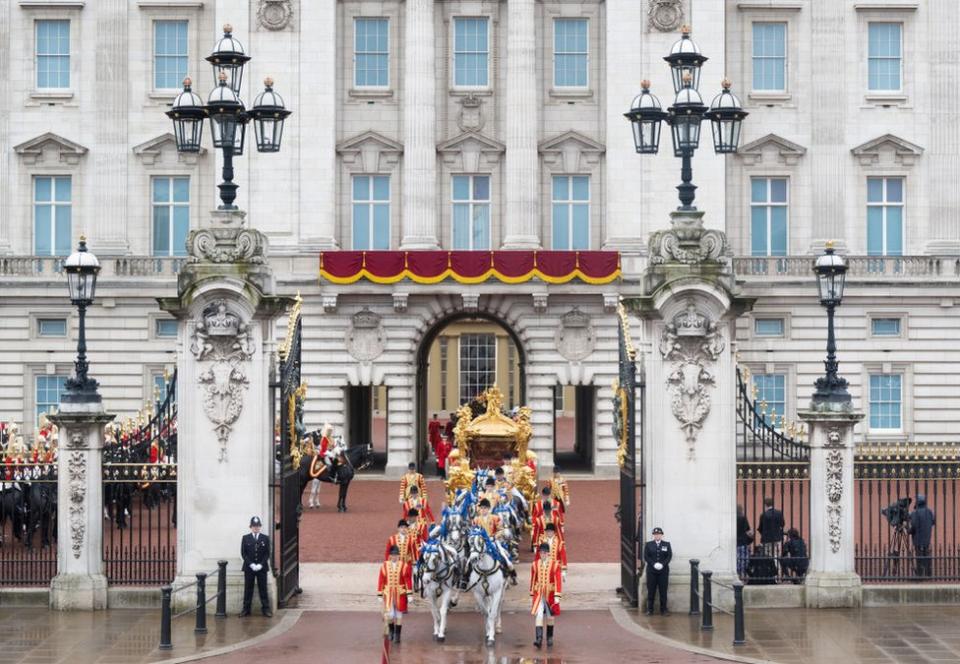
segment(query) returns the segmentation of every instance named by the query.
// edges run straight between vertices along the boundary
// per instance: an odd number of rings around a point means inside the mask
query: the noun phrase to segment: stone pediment
[[[88,152],[88,148],[51,132],[47,132],[14,147],[14,151],[22,158],[27,165],[38,165],[56,157],[58,163],[73,165],[77,164],[82,156]]]
[[[746,166],[765,163],[765,154],[782,164],[790,166],[795,165],[799,159],[806,153],[807,149],[800,145],[775,134],[770,133],[739,148],[736,153],[744,162]]]
[[[336,147],[337,153],[341,155],[343,162],[349,170],[356,172],[371,173],[393,171],[404,151],[402,144],[375,131],[369,130],[341,142]]]
[[[468,131],[439,144],[437,150],[444,162],[453,169],[465,172],[477,172],[488,171],[498,163],[506,149],[504,144],[475,131]]]
[[[542,142],[538,145],[538,151],[543,157],[544,164],[552,170],[567,173],[573,173],[588,172],[599,163],[600,157],[605,151],[605,146],[585,135],[575,131],[571,130]]]
[[[134,154],[138,156],[146,167],[170,162],[171,157],[175,157],[179,163],[193,165],[197,163],[199,157],[206,153],[208,149],[201,147],[198,153],[177,152],[174,134],[169,132],[151,139],[132,148]]]
[[[904,166],[912,166],[916,159],[923,154],[925,149],[892,134],[886,134],[851,149],[851,153],[858,158],[862,166],[897,164]]]

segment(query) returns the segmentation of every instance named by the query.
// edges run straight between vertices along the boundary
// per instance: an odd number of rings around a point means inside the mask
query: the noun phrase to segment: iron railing
[[[15,461],[0,468],[0,586],[28,587],[33,586],[48,586],[51,580],[57,573],[57,507],[58,475],[56,462],[38,463],[19,463]]]

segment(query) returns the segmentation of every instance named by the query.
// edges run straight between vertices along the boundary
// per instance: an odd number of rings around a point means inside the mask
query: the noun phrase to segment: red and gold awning
[[[363,279],[380,284],[391,284],[406,279],[422,284],[435,284],[449,279],[466,284],[477,284],[492,279],[511,284],[521,283],[537,278],[547,283],[560,284],[577,279],[585,283],[598,285],[610,283],[621,276],[619,252],[614,251],[329,251],[320,253],[320,279],[337,284],[350,284]]]

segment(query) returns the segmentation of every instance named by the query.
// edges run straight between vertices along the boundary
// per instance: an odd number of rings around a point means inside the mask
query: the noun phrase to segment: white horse
[[[445,639],[446,622],[451,598],[457,592],[458,560],[457,552],[451,547],[440,542],[437,546],[428,548],[422,555],[420,571],[421,577],[421,585],[423,596],[429,601],[434,624],[434,639],[442,643]]]
[[[457,577],[465,577],[467,573],[466,568],[466,561],[468,556],[465,526],[462,518],[457,512],[449,515],[445,519],[443,541],[454,553],[454,564],[457,571]],[[457,606],[461,591],[459,585],[455,582],[449,602],[451,608]]]
[[[480,535],[470,535],[468,539],[470,555],[467,567],[469,576],[468,589],[472,589],[479,613],[484,614],[486,645],[492,647],[495,643],[495,634],[499,630],[501,606],[506,583],[500,562],[488,552],[485,539]]]

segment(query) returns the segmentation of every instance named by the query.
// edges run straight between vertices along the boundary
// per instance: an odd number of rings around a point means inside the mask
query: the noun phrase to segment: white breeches
[[[398,624],[401,622],[403,613],[394,608],[384,611],[384,618],[389,624],[390,622]]]
[[[541,601],[538,607],[536,615],[535,613],[536,626],[540,627],[544,626],[544,622],[545,620],[547,625],[554,625],[554,617],[547,609],[546,601]]]

